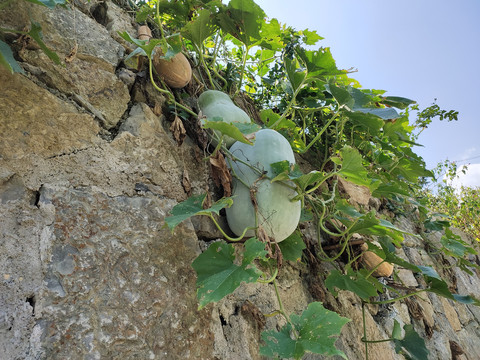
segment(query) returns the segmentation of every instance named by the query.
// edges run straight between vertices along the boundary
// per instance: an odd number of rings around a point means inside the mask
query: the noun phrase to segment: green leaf
[[[353,107],[355,102],[353,98],[349,92],[345,89],[337,86],[332,83],[328,84],[325,84],[325,87],[328,92],[333,96],[339,105],[339,107],[346,107],[350,111]]]
[[[331,53],[329,48],[321,48],[315,51],[307,50],[303,48],[298,47],[295,49],[297,55],[305,65],[308,71],[308,78],[318,78],[322,79],[328,76],[344,74],[347,73],[343,70],[337,69],[335,61]]]
[[[0,65],[4,66],[4,67],[12,73],[16,72],[24,74],[24,71],[17,62],[14,57],[11,49],[8,44],[7,44],[1,40],[0,41]]]
[[[198,16],[192,21],[186,24],[181,30],[182,36],[191,41],[200,49],[201,49],[204,40],[205,40],[215,32],[217,28],[215,23],[215,19],[212,13],[207,9],[203,9],[198,12]]]
[[[317,32],[314,30],[315,31],[311,31],[307,29],[304,30],[300,32],[303,36],[303,42],[307,45],[314,45],[320,40],[324,39],[323,37],[319,36]]]
[[[217,15],[219,23],[222,29],[243,43],[249,48],[256,43],[262,40],[260,34],[260,30],[264,21],[265,13],[253,0],[231,0],[226,8]]]
[[[378,295],[377,290],[373,284],[363,276],[360,272],[356,272],[349,268],[347,274],[343,274],[336,270],[332,270],[329,275],[325,280],[325,284],[329,291],[335,296],[338,294],[335,288],[342,290],[348,290],[353,292],[358,295],[361,299],[367,300],[371,297]]]
[[[32,21],[31,24],[31,28],[27,35],[29,35],[33,38],[48,57],[56,64],[60,64],[60,59],[56,53],[48,48],[43,41],[43,37],[41,31],[41,26],[37,23]]]
[[[296,179],[304,175],[297,164],[291,164],[288,160],[284,160],[270,164],[272,172],[272,182],[279,181]]]
[[[340,334],[341,328],[350,320],[324,308],[320,302],[312,302],[308,306],[300,316],[293,313],[290,317],[293,327],[289,322],[278,332],[274,330],[264,331],[261,335],[265,345],[260,348],[260,355],[278,358],[290,358],[301,359],[305,353],[309,352],[329,356],[340,356],[347,359],[343,352],[335,347],[335,342]],[[292,338],[292,333],[298,334],[297,337]]]
[[[402,338],[402,333],[401,329],[400,324],[395,318],[394,321],[394,326],[392,332],[392,338],[397,340],[401,340]]]
[[[303,250],[307,247],[306,246],[299,231],[296,231],[284,240],[278,243],[284,260],[295,262],[300,260],[303,254]]]
[[[415,331],[412,325],[407,324],[403,327],[405,334],[403,340],[394,339],[395,347],[395,351],[399,354],[405,355],[407,359],[416,360],[428,360],[428,356],[429,352],[426,347],[424,339],[419,336]]]
[[[193,216],[198,215],[209,215],[213,213],[218,215],[220,210],[224,208],[229,207],[233,204],[232,198],[223,198],[214,203],[211,207],[207,209],[203,209],[203,204],[207,195],[207,193],[195,196],[192,196],[186,200],[174,206],[170,212],[171,216],[165,218],[165,224],[168,228],[172,230],[178,225],[185,220]]]
[[[45,6],[51,9],[54,9],[56,5],[64,5],[66,2],[66,0],[26,0],[32,3],[40,5]]]
[[[264,244],[254,238],[250,238],[245,244],[245,251],[243,260],[241,265],[235,265],[235,250],[233,246],[224,242],[216,242],[209,246],[207,250],[201,254],[193,261],[192,266],[195,270],[197,274],[197,296],[199,300],[199,309],[212,302],[217,302],[240,286],[242,282],[248,283],[255,282],[262,273],[251,263],[256,257],[264,258],[266,253]]]
[[[309,187],[314,186],[324,181],[327,176],[324,172],[316,171],[318,170],[314,170],[306,174],[292,180],[304,191]]]
[[[307,77],[307,74],[304,68],[301,68],[299,63],[297,59],[293,59],[285,58],[285,67],[288,79],[294,93],[298,88],[305,86],[305,81]]]
[[[410,105],[412,105],[416,103],[416,101],[407,98],[394,96],[385,96],[381,102],[381,103],[386,105],[395,107],[399,109],[404,109],[408,107]]]
[[[123,32],[118,32],[119,35],[124,39],[136,45],[142,49],[145,53],[148,58],[152,58],[154,51],[157,46],[159,46],[162,48],[162,52],[167,49],[168,46],[164,40],[160,39],[140,40],[132,37],[125,31]]]
[[[399,118],[400,116],[396,110],[392,108],[355,108],[356,112],[360,112],[374,115],[384,120],[391,120]]]
[[[352,112],[345,112],[346,116],[351,120],[353,124],[360,126],[364,128],[370,132],[370,134],[375,135],[379,134],[380,131],[384,125],[385,121],[375,115],[358,111]]]
[[[260,117],[262,122],[268,127],[270,127],[280,118],[279,114],[270,109],[263,109],[260,113]],[[293,129],[296,127],[295,123],[291,120],[285,118],[276,125],[276,129],[281,129],[285,128],[289,129]]]
[[[138,23],[144,23],[148,18],[148,16],[152,14],[154,10],[153,8],[146,4],[144,4],[136,11],[135,20]]]
[[[368,178],[368,174],[366,170],[363,165],[363,159],[358,150],[350,146],[346,146],[341,149],[339,153],[340,157],[332,157],[332,161],[341,166],[341,170],[337,173],[343,178],[358,185],[370,186],[372,182]]]
[[[228,136],[236,140],[247,144],[252,145],[253,143],[244,136],[257,131],[261,128],[254,123],[247,123],[249,124],[239,122],[227,123],[223,121],[223,118],[219,117],[215,117],[211,118],[204,122],[203,127],[207,129],[213,129],[219,131],[224,135]]]

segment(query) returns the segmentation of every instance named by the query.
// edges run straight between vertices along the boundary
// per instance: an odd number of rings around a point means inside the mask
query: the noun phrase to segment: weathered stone
[[[35,154],[44,157],[50,157],[62,155],[83,149],[97,142],[98,125],[90,115],[78,113],[74,106],[60,100],[44,89],[39,87],[20,74],[11,75],[0,66],[0,83],[5,84],[3,90],[0,94],[0,132],[2,136],[0,140],[0,156],[4,159],[19,159],[27,155]]]
[[[355,204],[363,206],[367,206],[371,197],[371,192],[367,187],[354,184],[351,182],[344,179],[340,177],[338,179],[338,184],[339,190],[345,192],[349,200]]]
[[[213,336],[208,334],[208,320],[203,313],[196,312],[195,277],[190,264],[199,252],[193,227],[187,224],[178,227],[174,233],[162,228],[164,215],[175,202],[150,195],[133,197],[110,197],[91,188],[74,190],[58,186],[45,185],[41,191],[40,204],[52,204],[55,208],[55,222],[50,226],[44,250],[50,260],[44,263],[47,285],[38,300],[37,305],[43,321],[40,325],[43,349],[47,358],[76,358],[88,353],[103,358],[110,358],[115,354],[122,353],[124,358],[149,358],[153,356],[167,358],[211,358]]]
[[[114,74],[109,64],[105,62],[94,62],[78,58],[64,66],[56,66],[43,52],[35,51],[26,51],[24,54],[24,59],[35,66],[42,69],[42,74],[37,77],[50,87],[55,89],[68,96],[76,96],[83,100],[76,100],[79,104],[98,117],[102,122],[105,128],[109,129],[117,125],[126,109],[130,98],[127,86]],[[93,72],[96,76],[91,78]],[[97,112],[101,114],[97,116]]]
[[[460,331],[462,327],[462,326],[458,318],[458,317],[457,313],[452,305],[447,299],[443,298],[441,298],[442,303],[444,311],[445,312],[443,312],[451,326],[454,331]]]
[[[118,64],[124,53],[123,47],[111,37],[107,29],[99,24],[93,19],[83,14],[75,8],[69,8],[57,7],[53,10],[27,2],[16,2],[11,4],[6,8],[2,10],[0,17],[0,23],[3,27],[12,28],[18,30],[23,30],[25,26],[30,26],[30,19],[40,24],[44,40],[47,46],[58,54],[61,59],[70,53],[76,44],[78,44],[78,48],[76,56],[79,58],[88,59],[93,62],[105,62],[109,64],[112,72]]]

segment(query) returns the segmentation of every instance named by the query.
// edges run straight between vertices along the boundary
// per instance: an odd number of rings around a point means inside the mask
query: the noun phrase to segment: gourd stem
[[[211,213],[208,215],[210,218],[214,223],[217,228],[228,241],[232,242],[236,242],[240,241],[244,238],[247,231],[249,230],[253,230],[253,228],[249,227],[245,228],[243,232],[240,237],[234,238],[228,236],[220,226]]]
[[[264,279],[266,280],[261,279],[257,280],[257,282],[262,283],[269,283],[273,282],[278,274],[278,267],[276,267],[274,273],[269,279]]]
[[[17,33],[15,34],[27,35],[28,33],[28,32],[16,30],[15,29],[11,29],[0,27],[0,31],[2,32]],[[0,11],[2,7],[0,5]]]

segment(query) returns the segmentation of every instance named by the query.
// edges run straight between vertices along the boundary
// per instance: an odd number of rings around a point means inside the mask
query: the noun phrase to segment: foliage
[[[431,188],[426,188],[421,194],[425,199],[425,204],[434,213],[438,214],[436,218],[441,217],[450,225],[463,231],[467,234],[473,237],[476,241],[480,241],[480,223],[478,220],[480,217],[480,189],[461,185],[460,187],[455,186],[455,182],[460,172],[465,174],[468,169],[467,164],[460,168],[456,163],[446,160],[442,163],[438,164],[435,170],[437,180]],[[445,242],[452,243],[452,240],[445,240]],[[448,238],[453,239],[453,233]],[[462,250],[457,246],[457,252]]]

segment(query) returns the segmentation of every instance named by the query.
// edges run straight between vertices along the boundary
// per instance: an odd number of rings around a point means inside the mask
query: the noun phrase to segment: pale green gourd
[[[229,123],[239,122],[240,123],[250,123],[251,121],[250,117],[240,108],[235,105],[228,95],[220,91],[214,90],[207,90],[200,95],[198,99],[198,104],[203,116],[205,116],[208,121],[217,117],[222,118],[224,122]],[[223,139],[228,149],[236,141],[230,137],[227,136]],[[218,144],[215,138],[212,135],[211,139],[214,146]],[[215,131],[220,138],[221,132]]]
[[[297,227],[301,212],[301,202],[290,200],[297,195],[296,191],[279,182],[272,182],[266,178],[258,180],[261,174],[243,163],[235,161],[231,163],[233,172],[245,183],[250,187],[255,186],[257,190],[256,197],[258,206],[257,223],[262,226],[270,237],[274,238],[276,242],[282,241],[293,233]],[[229,150],[236,157],[252,165],[267,176],[272,177],[273,173],[270,164],[286,160],[291,164],[295,163],[294,154],[288,141],[278,132],[268,129],[257,131],[254,146],[238,142],[234,143]],[[255,227],[255,216],[254,207],[251,201],[250,190],[240,181],[234,177],[233,182],[233,205],[226,209],[227,220],[230,228],[237,236],[241,235],[246,227]],[[246,236],[254,236],[254,230],[249,230]]]

